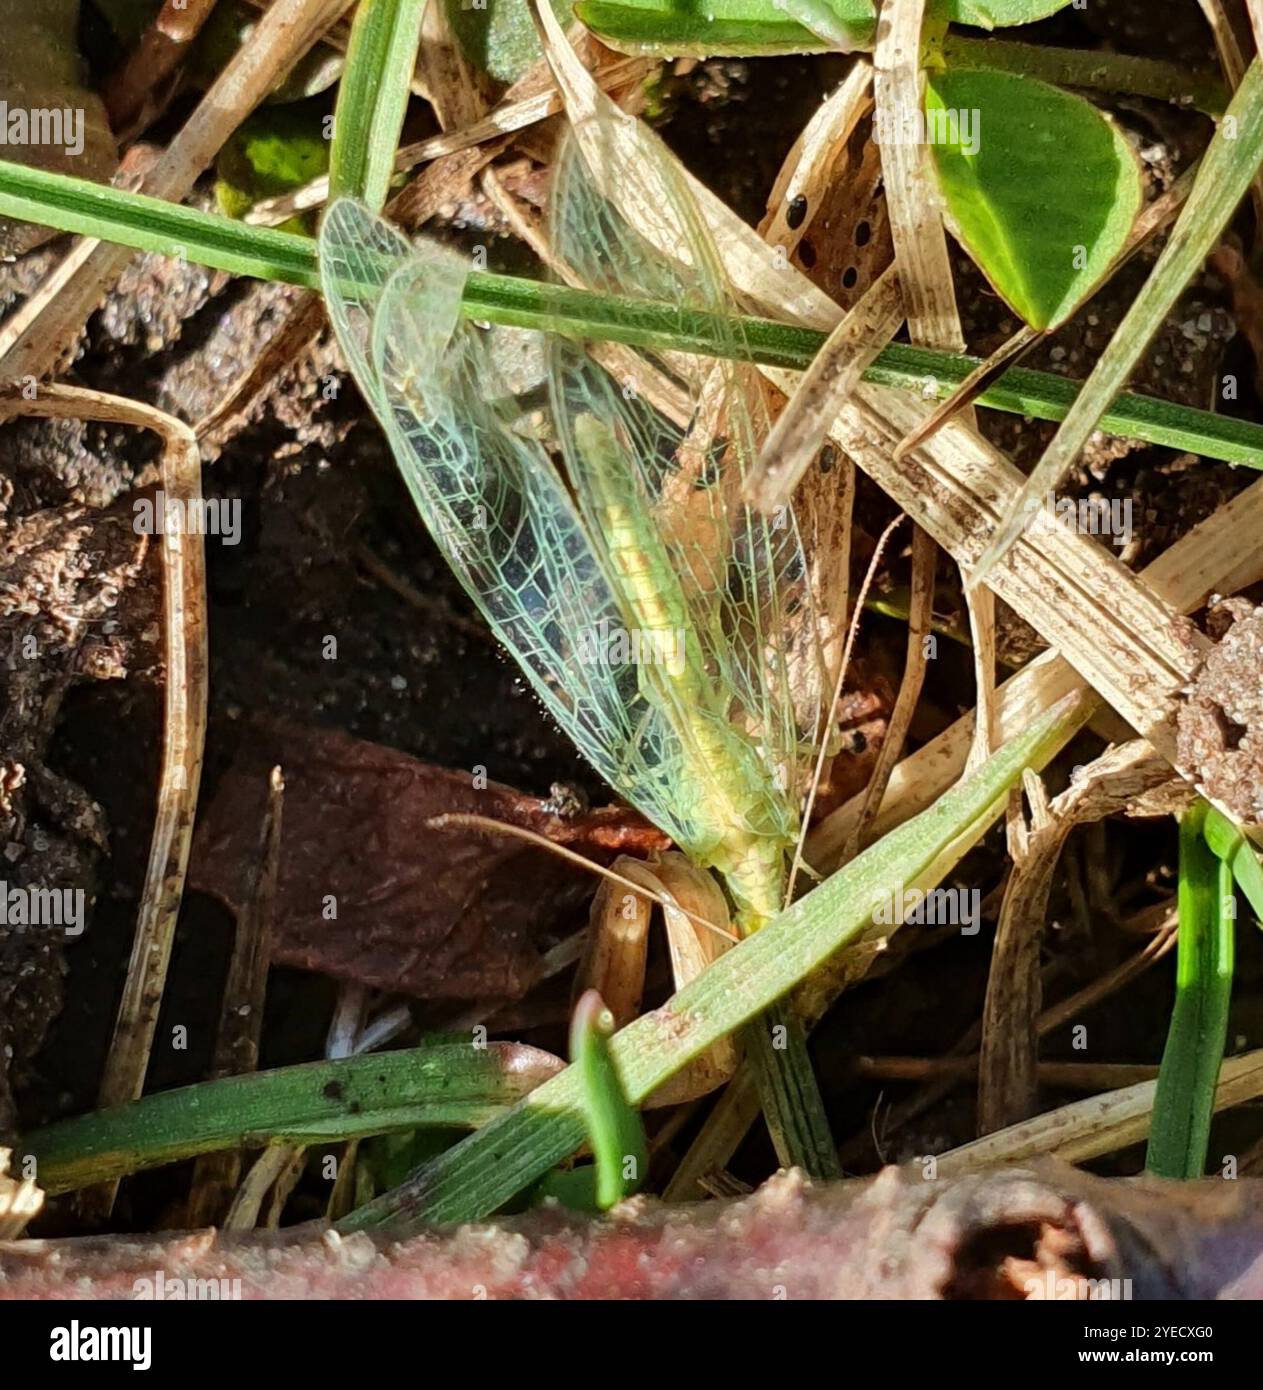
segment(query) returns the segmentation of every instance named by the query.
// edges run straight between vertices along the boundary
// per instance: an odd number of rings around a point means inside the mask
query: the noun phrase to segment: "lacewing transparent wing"
[[[498,379],[482,330],[457,315],[464,274],[458,261],[429,246],[414,247],[359,204],[343,200],[330,207],[319,234],[322,282],[335,332],[358,384],[383,425],[416,506],[445,559],[564,731],[607,782],[683,845],[695,837],[679,797],[679,742],[663,713],[642,695],[633,663],[585,659],[584,634],[623,628],[623,613],[562,481],[541,445],[517,431],[511,395]]]
[[[732,326],[723,359],[651,358],[621,348],[623,364],[636,359],[649,373],[620,371],[602,351],[600,364],[581,344],[558,339],[553,346],[551,381],[554,411],[568,467],[594,536],[604,530],[592,512],[593,490],[583,484],[585,465],[575,423],[595,414],[623,446],[625,468],[653,522],[670,573],[679,576],[701,659],[727,719],[746,732],[758,749],[763,781],[780,788],[781,819],[792,840],[801,742],[817,730],[797,727],[792,696],[790,646],[793,634],[813,626],[802,546],[790,507],[766,518],[742,501],[743,480],[769,427],[762,381],[739,337],[738,316],[716,248],[668,151],[633,171],[620,168],[608,184],[617,188],[617,204],[601,191],[575,141],[561,150],[555,179],[551,221],[553,250],[578,283],[595,290],[711,314]],[[588,158],[601,158],[590,134],[584,148]]]
[[[413,247],[366,209],[343,200],[329,209],[319,234],[322,281],[334,329],[357,381],[384,426],[415,503],[445,558],[561,726],[604,779],[703,863],[735,813],[753,833],[789,843],[796,827],[796,744],[786,656],[791,605],[807,603],[801,552],[791,514],[765,519],[740,502],[741,483],[762,432],[760,387],[747,366],[697,359],[650,360],[622,348],[598,361],[579,345],[557,339],[550,369],[551,413],[577,506],[544,447],[522,429],[521,407],[495,372],[486,333],[458,314],[465,272],[459,260],[431,246]],[[671,192],[651,213],[677,232],[679,256],[664,255],[597,191],[576,151],[562,153],[553,197],[555,249],[582,285],[598,290],[731,314],[717,257],[665,150],[654,177]]]

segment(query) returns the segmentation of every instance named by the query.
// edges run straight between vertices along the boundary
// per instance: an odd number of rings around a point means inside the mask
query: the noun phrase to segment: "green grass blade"
[[[1233,968],[1233,880],[1230,866],[1208,846],[1204,833],[1208,807],[1203,801],[1190,808],[1180,821],[1177,994],[1157,1084],[1146,1164],[1147,1171],[1168,1179],[1193,1179],[1204,1175],[1216,1086],[1224,1051]]]
[[[643,1124],[639,1112],[628,1100],[608,1041],[614,1027],[613,1017],[595,990],[588,990],[578,1002],[573,1015],[570,1038],[570,1054],[580,1082],[583,1108],[596,1169],[595,1196],[597,1208],[604,1211],[639,1189],[648,1174],[648,1148]]]
[[[152,197],[69,176],[53,174],[0,159],[0,216],[12,217],[178,259],[188,259],[229,273],[317,288],[318,279],[314,241],[304,236],[245,224]]]
[[[1263,156],[1263,67],[1257,57],[1250,65],[1205,154],[1188,201],[1154,267],[1049,446],[1025,484],[1009,516],[1002,521],[969,578],[976,585],[1019,536],[1044,497],[1059,486],[1183,290],[1202,264],[1245,194]]]
[[[941,54],[949,67],[986,68],[1034,77],[1054,85],[1109,92],[1120,92],[1189,107],[1215,117],[1223,113],[1230,96],[1215,72],[1188,65],[1097,50],[1074,49],[991,38],[979,38],[951,31],[944,37]]]
[[[492,1044],[482,1049],[463,1042],[313,1063],[228,1078],[153,1094],[131,1103],[61,1121],[34,1132],[14,1146],[18,1161],[33,1155],[40,1187],[51,1193],[67,1191],[216,1150],[286,1141],[312,1143],[424,1128],[471,1128],[486,1123],[556,1071],[560,1065],[550,1054],[519,1044]]]
[[[340,196],[355,197],[379,212],[385,201],[410,90],[425,0],[359,0],[337,98],[329,172],[330,202]]]
[[[1237,886],[1248,901],[1258,922],[1263,926],[1263,869],[1260,865],[1257,851],[1230,819],[1211,805],[1207,811],[1204,829],[1206,842],[1218,858],[1230,866]]]
[[[248,225],[153,198],[0,160],[0,214],[198,263],[229,273],[319,289],[315,240],[300,235]],[[474,272],[468,277],[462,311],[472,319],[590,339],[711,355],[742,336],[753,359],[760,364],[805,371],[827,336],[817,330],[753,318],[741,319],[738,334],[702,314],[508,276]],[[1263,469],[1263,425],[1138,394],[1122,394],[1102,414],[1098,428],[1112,435]],[[895,344],[885,349],[863,376],[870,383],[945,398],[979,366],[982,359]],[[978,398],[978,405],[1053,422],[1065,420],[1082,386],[1059,375],[1012,368]]]
[[[886,836],[760,930],[728,952],[662,1008],[643,1016],[616,1034],[610,1045],[630,1100],[639,1103],[680,1067],[784,996],[868,925],[875,904],[924,873],[981,817],[989,816],[1028,767],[1040,769],[1086,715],[1087,703],[1072,696],[1041,716],[971,776],[918,816]],[[348,1231],[396,1221],[408,1229],[429,1222],[474,1219],[492,1212],[574,1151],[585,1139],[581,1086],[572,1066],[501,1117],[413,1175],[404,1185],[351,1214],[339,1227]]]
[[[174,204],[0,161],[0,215],[40,222],[85,235],[105,237],[141,250],[190,259],[225,272],[319,288],[314,242],[300,235],[250,226]],[[703,353],[715,352],[733,336],[720,331],[708,316],[506,276],[474,272],[468,279],[462,311],[474,319],[644,347]],[[1115,435],[1257,468],[1263,467],[1263,427],[1252,422],[1179,405],[1153,397],[1125,393],[1101,417],[1100,428]],[[946,398],[981,362],[974,357],[892,344],[863,375],[871,383]],[[1053,374],[1012,368],[977,399],[980,405],[1054,422],[1065,419],[1079,392],[1081,384]],[[816,330],[758,319],[744,319],[741,325],[752,356],[761,364],[804,370],[826,337]]]

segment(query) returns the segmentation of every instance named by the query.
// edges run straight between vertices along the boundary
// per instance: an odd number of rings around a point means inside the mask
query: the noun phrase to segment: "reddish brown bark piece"
[[[240,911],[246,899],[270,766],[280,764],[287,785],[272,951],[274,961],[421,998],[455,1001],[519,999],[539,978],[541,952],[556,940],[568,912],[592,890],[591,875],[521,840],[480,834],[467,828],[435,829],[426,822],[446,813],[475,814],[522,826],[601,862],[618,852],[647,853],[670,842],[635,813],[615,806],[564,818],[545,810],[545,803],[493,782],[479,789],[471,773],[446,770],[335,731],[268,726],[250,740],[221,782],[197,832],[189,883]]]
[[[1245,1299],[1263,1297],[1263,1180],[1210,1181],[1188,1184],[1100,1179],[1054,1163],[928,1182],[918,1168],[888,1169],[873,1179],[812,1187],[797,1174],[781,1174],[749,1198],[676,1207],[637,1198],[606,1218],[587,1218],[553,1209],[396,1240],[386,1233],[337,1237],[311,1228],[230,1238],[211,1231],[163,1236],[0,1243],[0,1299],[130,1298],[161,1270],[165,1281],[238,1279],[243,1298],[582,1299],[1009,1299],[1027,1297],[1103,1297]]]

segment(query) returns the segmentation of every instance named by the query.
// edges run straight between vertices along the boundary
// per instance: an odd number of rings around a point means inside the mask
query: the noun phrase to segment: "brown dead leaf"
[[[632,811],[612,806],[567,817],[551,813],[545,803],[493,782],[478,787],[473,774],[434,767],[399,752],[330,730],[270,724],[255,729],[218,787],[196,835],[189,883],[240,912],[249,898],[247,880],[254,857],[269,768],[281,765],[287,786],[272,948],[273,961],[416,997],[454,1001],[519,999],[541,976],[541,956],[557,935],[558,921],[591,891],[590,875],[519,839],[485,837],[461,828],[436,829],[426,823],[447,813],[478,814],[534,831],[602,862],[620,850],[639,855],[666,847],[667,839]]]

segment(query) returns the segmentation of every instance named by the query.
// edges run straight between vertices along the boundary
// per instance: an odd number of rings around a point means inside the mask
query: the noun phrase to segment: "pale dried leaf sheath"
[[[914,344],[960,353],[965,346],[956,304],[937,180],[928,146],[915,137],[921,108],[924,79],[920,62],[920,38],[926,0],[888,0],[883,4],[874,59],[875,128],[879,138],[886,197],[898,265],[903,283],[910,337]]]
[[[759,225],[759,234],[772,248],[780,247],[788,258],[808,231],[823,200],[838,159],[854,131],[872,104],[872,66],[865,57],[857,57],[845,80],[815,112],[786,157],[768,200],[768,213]]]
[[[889,267],[831,333],[806,372],[799,377],[797,388],[773,426],[746,481],[745,494],[750,503],[767,515],[789,502],[793,491],[822,444],[832,420],[860,381],[863,373],[896,333],[905,316],[898,274],[894,265]]]
[[[937,177],[929,147],[919,138],[924,82],[919,49],[926,0],[888,0],[882,11],[875,55],[875,131],[880,137],[881,159],[896,259],[902,277],[910,338],[914,345],[955,352],[964,351],[965,343],[957,307]],[[991,753],[994,721],[995,657],[994,599],[987,593],[967,593],[977,698],[976,728],[968,768],[979,767]],[[967,424],[975,425],[972,409],[961,411]]]
[[[1142,572],[1140,580],[1181,612],[1199,608],[1213,591],[1231,594],[1263,578],[1263,555],[1257,540],[1263,521],[1263,481],[1259,481],[1225,504],[1181,538]],[[973,719],[967,714],[896,767],[871,834],[878,837],[931,804],[958,779],[965,765]],[[1004,683],[999,691],[997,736],[1002,742],[1018,733],[1031,719],[1081,682],[1073,667],[1057,651],[1044,654]],[[857,796],[816,825],[807,843],[808,859],[821,871],[832,871],[859,813],[863,798]]]
[[[1200,7],[1212,33],[1220,66],[1230,89],[1235,91],[1245,74],[1248,64],[1232,22],[1221,0],[1199,0]],[[1263,171],[1259,171],[1251,181],[1250,190],[1257,226],[1263,227]],[[1257,4],[1257,0],[1248,0],[1249,3]]]
[[[1039,960],[1049,893],[1065,840],[1074,827],[1122,810],[1138,793],[1170,779],[1170,768],[1142,739],[1110,749],[1081,772],[1071,786],[1048,807],[1040,780],[1031,773],[1026,782],[1032,822],[1006,888],[993,948],[983,1018],[978,1077],[978,1133],[987,1134],[1028,1118],[1035,1111],[1038,1025],[1042,1002]]]
[[[266,96],[281,77],[347,7],[350,0],[275,0],[254,30],[249,42],[241,45],[144,180],[144,193],[174,202],[182,201],[236,127]],[[50,372],[134,253],[129,249],[89,239],[79,239],[57,270],[0,330],[0,381],[16,381],[27,375],[40,379]]]
[[[609,879],[603,879],[592,901],[583,953],[572,984],[572,1000],[591,989],[597,989],[620,1029],[640,1015],[653,903],[651,899]],[[627,879],[629,866],[644,863],[629,856],[618,856],[611,865],[612,871]]]
[[[954,1175],[1000,1164],[1024,1162],[1039,1156],[1054,1156],[1071,1163],[1082,1163],[1143,1141],[1149,1134],[1157,1082],[1151,1081],[1082,1100],[992,1134],[939,1156],[936,1161],[939,1176]],[[1252,1101],[1263,1095],[1263,1048],[1224,1060],[1215,1097],[1216,1112]]]

